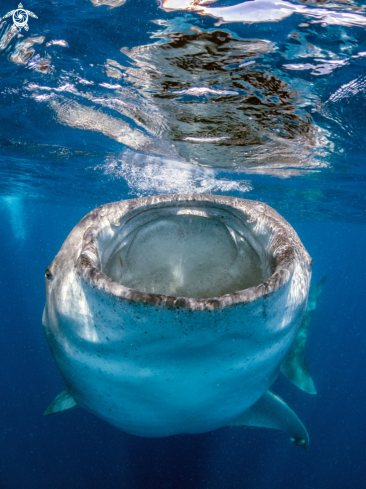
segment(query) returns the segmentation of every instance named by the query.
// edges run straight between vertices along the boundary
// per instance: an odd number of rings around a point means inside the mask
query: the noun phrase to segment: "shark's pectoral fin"
[[[309,437],[306,428],[297,416],[282,399],[270,391],[267,391],[253,406],[246,411],[238,418],[231,422],[228,426],[247,426],[271,428],[281,430],[288,434],[293,444],[307,448],[309,441]]]
[[[316,389],[312,378],[305,361],[304,354],[304,347],[299,346],[298,336],[281,365],[281,372],[297,387],[307,393],[312,394],[317,394]]]
[[[77,403],[76,402],[67,389],[66,389],[58,395],[50,405],[49,405],[44,413],[45,416],[53,414],[76,407]]]
[[[282,363],[281,368],[281,372],[295,385],[302,390],[310,394],[316,394],[315,386],[305,361],[305,350],[308,332],[312,317],[317,305],[318,300],[321,294],[326,278],[324,277],[310,290],[307,308],[305,313],[298,333],[290,349]]]

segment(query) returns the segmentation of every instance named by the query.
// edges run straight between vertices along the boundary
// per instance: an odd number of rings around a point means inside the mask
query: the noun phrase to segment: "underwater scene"
[[[360,489],[366,487],[365,412],[366,326],[366,2],[359,0],[26,0],[0,0],[0,364],[1,402],[0,489],[176,489]]]

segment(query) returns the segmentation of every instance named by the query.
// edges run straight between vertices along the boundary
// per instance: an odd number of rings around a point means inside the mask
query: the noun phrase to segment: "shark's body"
[[[268,390],[276,379],[285,358],[299,332],[305,337],[309,321],[301,327],[302,319],[306,308],[311,272],[311,259],[291,226],[271,208],[258,202],[216,196],[179,195],[153,197],[109,204],[92,211],[74,228],[46,273],[47,300],[43,322],[50,348],[68,387],[47,409],[48,414],[79,405],[126,432],[142,436],[157,437],[185,433],[201,433],[229,425],[263,426],[281,429],[289,433],[294,443],[307,446],[308,434],[298,418],[284,402]],[[240,255],[240,240],[255,253],[263,270],[269,277],[265,282],[247,289],[213,298],[197,299],[137,291],[119,284],[105,274],[109,258],[118,247],[120,264],[124,265],[131,244],[128,240],[153,219],[175,218],[182,215],[215,219],[228,229],[236,242]],[[283,372],[291,378],[298,378],[297,385],[311,392],[306,383],[310,377],[306,371],[300,379],[302,347],[295,355],[291,349]]]

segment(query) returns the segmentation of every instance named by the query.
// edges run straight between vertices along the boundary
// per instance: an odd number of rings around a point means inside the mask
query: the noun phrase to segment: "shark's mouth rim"
[[[224,308],[237,304],[247,304],[273,293],[291,280],[296,263],[300,262],[310,269],[312,261],[292,226],[271,207],[261,202],[231,197],[206,194],[175,194],[173,195],[163,195],[125,200],[104,205],[96,209],[86,216],[91,220],[91,225],[84,231],[80,254],[75,263],[78,275],[89,285],[117,298],[134,302],[175,309],[185,309],[199,311]],[[268,280],[256,286],[218,297],[203,299],[170,296],[154,293],[148,293],[126,287],[114,281],[101,271],[98,246],[103,220],[107,219],[108,225],[119,226],[123,218],[128,223],[128,215],[151,209],[155,206],[180,206],[193,203],[197,205],[223,206],[236,212],[253,225],[265,226],[272,230],[271,243],[271,251],[274,261],[274,271]]]

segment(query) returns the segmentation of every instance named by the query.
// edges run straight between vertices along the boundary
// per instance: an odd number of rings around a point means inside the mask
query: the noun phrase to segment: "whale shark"
[[[49,405],[44,414],[48,415],[80,406],[123,431],[147,438],[207,432],[227,426],[254,426],[278,429],[287,433],[294,444],[306,448],[309,442],[307,430],[293,410],[270,389],[281,370],[301,390],[315,394],[315,388],[304,358],[307,333],[324,281],[317,285],[308,302],[312,260],[291,225],[271,207],[261,202],[224,196],[200,194],[178,194],[139,198],[106,204],[94,210],[82,219],[71,232],[45,274],[46,302],[43,317],[43,327],[52,354],[67,388]]]

